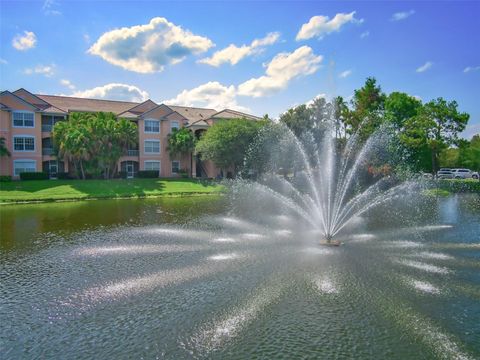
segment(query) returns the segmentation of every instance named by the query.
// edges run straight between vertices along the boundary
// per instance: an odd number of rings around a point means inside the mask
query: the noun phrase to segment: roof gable
[[[133,114],[137,114],[139,115],[151,110],[152,110],[158,106],[159,105],[149,99],[129,109],[128,112],[132,113]]]
[[[28,103],[33,104],[40,108],[47,107],[51,105],[47,102],[41,99],[35,95],[23,88],[21,88],[17,90],[12,93],[23,99],[28,102]]]
[[[14,94],[7,90],[6,90],[0,93],[0,99],[3,104],[7,107],[12,109],[38,111],[39,109],[38,107],[28,102],[24,99]]]

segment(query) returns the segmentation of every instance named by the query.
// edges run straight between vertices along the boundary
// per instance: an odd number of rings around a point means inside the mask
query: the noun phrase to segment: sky
[[[8,1],[0,0],[0,90],[15,90],[21,87],[35,93],[139,101],[149,98],[156,102],[221,109],[232,108],[261,116],[267,114],[274,118],[289,108],[309,101],[318,96],[351,98],[355,89],[360,88],[369,76],[375,77],[384,92],[403,91],[426,102],[437,97],[458,101],[459,109],[472,115],[464,135],[467,139],[480,131],[480,28],[478,24],[480,1],[349,1],[250,1],[246,2],[220,1],[169,2],[161,1]]]

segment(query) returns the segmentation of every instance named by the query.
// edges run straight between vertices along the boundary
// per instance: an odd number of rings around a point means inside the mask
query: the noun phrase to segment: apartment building
[[[0,158],[0,175],[10,175],[14,178],[18,178],[21,172],[45,171],[54,179],[59,172],[73,172],[72,166],[64,159],[57,159],[53,152],[52,131],[56,122],[67,121],[71,112],[113,112],[117,117],[127,119],[135,123],[138,129],[138,147],[127,150],[118,163],[118,170],[127,172],[127,177],[135,177],[139,170],[158,170],[160,177],[177,177],[180,169],[185,169],[195,177],[217,177],[221,172],[211,162],[202,160],[194,154],[171,159],[167,150],[167,138],[172,129],[186,127],[190,129],[198,136],[219,120],[238,118],[244,118],[257,121],[259,117],[227,109],[220,110],[158,104],[150,100],[140,103],[108,100],[90,99],[51,95],[34,94],[22,88],[12,92],[6,91],[0,92],[0,137],[4,137],[6,146],[12,156]]]

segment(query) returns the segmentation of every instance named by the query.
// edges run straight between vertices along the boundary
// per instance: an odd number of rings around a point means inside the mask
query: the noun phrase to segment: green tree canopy
[[[222,120],[214,124],[200,139],[196,145],[196,151],[201,154],[202,158],[213,161],[216,166],[224,169],[233,166],[235,174],[242,168],[246,152],[258,133],[259,129],[265,125],[265,121],[255,121],[244,119],[231,119],[229,120]]]
[[[400,136],[403,143],[408,147],[414,151],[419,151],[426,148],[430,154],[431,162],[431,171],[434,172],[438,169],[438,160],[440,152],[448,147],[458,143],[458,134],[463,131],[469,119],[469,114],[459,112],[457,101],[452,101],[448,102],[442,98],[438,98],[427,103],[420,109],[418,115],[408,119],[405,123],[405,130]]]
[[[192,169],[192,154],[195,148],[196,141],[196,137],[190,129],[184,128],[178,129],[174,128],[168,136],[168,144],[167,149],[171,158],[175,157],[177,155],[190,155],[190,169]]]
[[[0,157],[7,156],[11,156],[11,155],[7,148],[5,144],[5,138],[1,137],[0,138]]]
[[[117,119],[114,114],[100,112],[95,114],[91,113],[75,113],[71,114],[68,121],[58,122],[55,126],[53,132],[53,138],[58,157],[65,157],[80,169],[81,177],[85,180],[87,173],[95,176],[103,176],[108,179],[114,175],[117,163],[119,159],[128,148],[138,142],[138,135],[136,125],[131,121],[124,119]]]

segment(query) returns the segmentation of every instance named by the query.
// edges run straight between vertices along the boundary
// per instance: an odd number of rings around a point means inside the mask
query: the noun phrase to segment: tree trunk
[[[193,152],[190,152],[190,178],[194,177],[193,176]]]
[[[82,160],[80,160],[80,167],[83,181],[84,179],[85,181],[85,175],[84,171],[83,164]]]
[[[431,155],[432,159],[431,157],[432,165],[432,174],[435,175],[436,171],[436,150],[434,149],[432,149]]]

